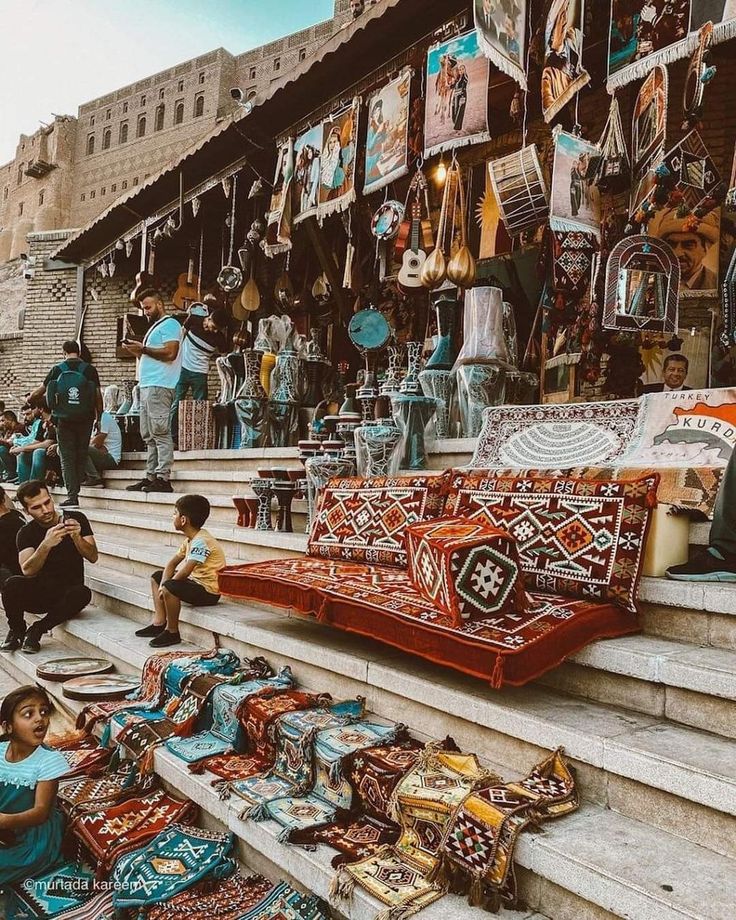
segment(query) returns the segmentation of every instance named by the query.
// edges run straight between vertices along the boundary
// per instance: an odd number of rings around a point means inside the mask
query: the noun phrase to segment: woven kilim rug
[[[83,778],[60,781],[57,797],[60,805],[69,818],[78,810],[91,803],[96,810],[117,804],[127,798],[149,791],[154,779],[151,775],[139,779],[135,762],[122,766],[117,770],[96,778]]]
[[[216,833],[175,823],[160,833],[143,848],[120,857],[115,866],[112,877],[113,889],[113,903],[116,909],[136,907],[140,910],[168,900],[202,880],[218,881],[230,877],[236,870],[236,864],[230,856],[233,846],[233,835]]]
[[[313,895],[305,895],[295,890],[285,882],[280,882],[252,910],[241,916],[240,920],[330,920],[330,914],[326,905]]]
[[[98,740],[82,729],[71,731],[62,735],[51,735],[47,741],[48,745],[59,751],[69,764],[69,769],[64,778],[70,779],[82,776],[93,776],[103,772],[110,760],[112,751],[100,745]]]
[[[9,920],[42,920],[46,918],[66,917],[67,913],[81,907],[94,896],[94,876],[90,871],[73,863],[66,863],[32,879],[26,879],[21,883],[8,887],[5,917]]]
[[[174,822],[189,822],[196,816],[197,808],[193,802],[176,799],[160,788],[142,795],[133,797],[113,806],[96,811],[80,813],[70,822],[68,830],[73,834],[92,857],[92,862],[97,863],[97,878],[103,877],[122,854],[141,847]]]
[[[246,801],[241,817],[261,821],[271,817],[267,805],[274,800],[300,797],[312,787],[315,778],[314,739],[319,731],[329,728],[348,725],[360,719],[363,713],[363,700],[349,700],[336,703],[329,708],[307,709],[287,713],[279,718],[274,727],[277,752],[273,767],[268,773],[254,776],[231,784],[231,790]]]
[[[164,903],[154,905],[147,911],[147,920],[218,920],[239,920],[266,897],[275,887],[270,880],[258,875],[243,876],[239,874],[235,874],[213,885],[211,881],[200,883],[176,895]]]
[[[389,805],[396,786],[400,780],[416,763],[425,745],[411,737],[401,742],[376,746],[346,756],[343,761],[342,769],[353,789],[355,799],[366,813],[385,821],[389,820]],[[453,741],[451,750],[458,751]],[[448,749],[446,741],[441,747]]]
[[[415,589],[407,572],[393,567],[306,558],[281,559],[224,568],[219,575],[221,589],[225,594],[259,601],[309,615],[338,628],[377,639],[399,649],[489,681],[494,688],[523,685],[561,663],[567,657],[595,639],[625,635],[639,631],[635,617],[615,605],[548,594],[530,592],[527,610],[455,626],[447,615],[438,610]]]
[[[319,844],[324,844],[338,851],[338,855],[333,858],[332,867],[337,868],[345,864],[357,861],[377,852],[380,847],[397,842],[400,834],[400,827],[393,822],[381,820],[370,815],[350,812],[344,814],[338,811],[334,821],[302,829],[294,829],[290,831],[288,839],[289,843],[312,849]]]
[[[441,858],[430,880],[451,887],[455,892],[467,893],[471,906],[484,906],[496,912],[502,905],[514,906],[516,899],[513,859],[516,841],[524,828],[574,811],[579,805],[574,778],[562,755],[562,750],[558,750],[533,769],[527,777],[516,783],[493,783],[477,789],[467,796],[448,825],[443,841]]]
[[[441,897],[448,886],[428,880],[438,864],[442,840],[457,808],[470,792],[479,786],[497,778],[482,769],[475,755],[440,751],[433,744],[422,752],[415,765],[398,784],[392,799],[391,815],[402,830],[397,844],[383,847],[369,857],[341,867],[333,886],[333,893],[339,897],[348,897],[354,884],[358,884],[388,907],[387,917],[395,918],[409,916]]]
[[[135,760],[142,775],[149,773],[153,770],[153,755],[156,747],[164,743],[176,734],[176,725],[168,718],[154,720],[144,719],[133,721],[122,729],[115,739],[120,752]]]
[[[168,700],[179,696],[185,689],[187,681],[196,675],[205,674],[216,674],[222,676],[231,676],[241,667],[241,661],[235,653],[226,649],[218,649],[213,653],[197,656],[181,656],[169,662],[163,673],[163,681]],[[268,676],[271,668],[264,662],[267,673],[261,676]]]

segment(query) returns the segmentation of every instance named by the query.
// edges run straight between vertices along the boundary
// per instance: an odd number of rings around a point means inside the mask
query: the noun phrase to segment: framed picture
[[[365,157],[365,178],[363,192],[367,195],[379,190],[391,182],[404,176],[408,170],[408,129],[410,109],[410,90],[412,74],[409,69],[375,93],[369,98],[367,107],[368,117]]]

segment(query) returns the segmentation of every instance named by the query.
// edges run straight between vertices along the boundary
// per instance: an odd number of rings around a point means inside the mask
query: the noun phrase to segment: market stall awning
[[[152,216],[174,208],[179,199],[179,173],[183,175],[185,193],[191,194],[211,179],[246,158],[252,161],[259,171],[272,169],[276,138],[328,101],[345,95],[358,82],[421,38],[430,34],[467,7],[465,0],[380,0],[376,4],[321,45],[314,54],[274,84],[248,115],[243,109],[225,119],[174,162],[149,178],[137,188],[118,200],[70,238],[54,253],[54,257],[80,264],[94,262],[112,246]]]

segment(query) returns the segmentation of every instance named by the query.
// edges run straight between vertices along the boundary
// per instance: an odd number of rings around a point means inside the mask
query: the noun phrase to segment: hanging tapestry
[[[577,136],[564,131],[559,126],[554,130],[555,145],[549,223],[553,231],[583,231],[599,237],[601,224],[601,205],[600,194],[595,179],[601,155],[600,149],[595,145]]]
[[[691,43],[687,40],[690,23],[690,12],[691,0],[676,0],[663,4],[648,0],[612,0],[611,6],[607,85],[609,91],[646,76],[653,66],[665,65],[689,54]]]
[[[408,132],[412,70],[407,70],[375,93],[367,100],[368,121],[366,141],[364,195],[369,195],[408,173]]]
[[[322,139],[322,124],[312,127],[297,137],[294,146],[294,169],[292,199],[293,223],[295,225],[309,217],[317,216],[321,172],[320,166]]]
[[[94,877],[90,871],[74,863],[66,863],[38,876],[26,879],[22,882],[8,887],[3,916],[7,920],[44,920],[52,918],[62,920],[66,920],[68,914],[84,906],[95,896]]]
[[[169,825],[175,822],[187,822],[193,820],[198,808],[192,801],[176,799],[161,789],[156,789],[148,793],[131,798],[123,802],[100,811],[81,813],[70,822],[69,829],[92,856],[97,865],[97,877],[102,878],[121,855],[144,845]]]
[[[488,166],[490,178],[502,219],[510,235],[515,236],[525,231],[533,229],[546,220],[549,212],[548,196],[535,145],[530,145],[501,158],[489,162]]]
[[[406,567],[405,531],[408,524],[436,517],[441,513],[444,501],[443,492],[446,476],[415,475],[407,477],[377,477],[367,480],[359,477],[330,480],[321,492],[317,511],[312,522],[308,544],[308,555],[357,561],[365,561],[401,567]]]
[[[630,186],[630,178],[631,168],[623,131],[618,100],[614,95],[611,99],[608,118],[598,142],[598,146],[601,151],[601,158],[598,168],[596,178],[598,186],[603,190],[613,192],[622,191]]]
[[[147,911],[146,920],[204,920],[204,918],[217,918],[217,920],[239,920],[270,893],[274,886],[271,881],[260,875],[243,876],[238,873],[218,882],[214,888],[209,880],[205,880],[161,903],[154,905]]]
[[[233,834],[222,834],[174,823],[143,848],[119,858],[112,873],[113,903],[117,911],[133,907],[143,909],[168,900],[204,879],[214,883],[227,878],[236,871],[235,861],[230,855],[233,848]]]
[[[290,250],[292,245],[291,239],[292,223],[292,184],[294,172],[294,138],[289,138],[279,149],[273,188],[267,218],[266,234],[261,245],[265,254],[270,257]]]
[[[468,244],[473,252],[478,254],[478,259],[490,259],[501,254],[511,252],[512,242],[501,215],[501,211],[492,186],[489,170],[485,162],[471,167],[470,191],[469,195],[471,216],[469,221]]]
[[[434,521],[411,525],[407,528],[408,570],[413,584],[422,595],[446,613],[458,627],[464,622],[523,610],[526,602],[523,581],[514,539],[505,531],[459,518],[442,517]]]
[[[528,0],[474,0],[474,22],[479,46],[481,50],[499,70],[511,77],[524,89],[528,86],[525,69],[526,30]]]
[[[591,233],[576,231],[552,231],[551,236],[551,289],[555,296],[555,306],[561,305],[563,309],[571,304],[577,304],[585,295],[591,283],[594,257],[599,248],[596,236]]]
[[[468,892],[470,906],[482,906],[495,912],[502,906],[516,908],[516,889],[513,868],[514,850],[520,833],[526,826],[568,814],[577,809],[579,802],[574,778],[559,749],[535,767],[527,777],[516,783],[501,783],[497,781],[476,789],[464,800],[448,825],[442,844],[441,859],[432,880],[451,884],[452,890]]]
[[[378,852],[362,860],[341,867],[332,889],[337,896],[348,897],[356,883],[387,906],[394,915],[407,917],[440,898],[448,890],[446,885],[431,882],[427,879],[437,865],[443,837],[456,809],[469,793],[481,784],[494,779],[493,775],[482,769],[475,755],[447,753],[428,747],[420,756],[417,763],[397,785],[391,814],[401,827],[401,836],[395,845],[382,847]]]
[[[583,44],[584,0],[552,0],[546,22],[544,36],[544,63],[541,79],[542,110],[545,121],[549,123],[590,79],[588,72],[582,67]]]
[[[446,513],[481,521],[508,531],[516,540],[520,563],[530,587],[571,597],[590,598],[613,603],[636,614],[636,598],[651,510],[656,502],[657,474],[635,480],[624,480],[601,483],[549,477],[534,478],[497,476],[493,471],[457,472],[448,493]]]
[[[347,108],[333,115],[322,123],[322,129],[318,215],[320,222],[330,215],[346,210],[355,199],[355,176],[360,100],[356,98]]]
[[[713,39],[720,42],[736,37],[736,0],[691,0],[690,32],[697,31],[709,21],[713,23]]]
[[[680,275],[679,296],[684,298],[703,296],[717,297],[718,283],[721,215],[720,208],[711,211],[700,220],[692,215],[680,218],[676,208],[666,208],[656,213],[647,229],[650,236],[664,241],[669,245],[680,265]]]
[[[244,700],[251,696],[267,690],[289,690],[294,683],[289,668],[284,668],[278,677],[247,682],[234,686],[229,684],[221,685],[215,688],[212,695],[212,726],[210,730],[187,738],[181,737],[170,739],[166,742],[167,748],[178,757],[190,763],[234,749],[239,727],[237,716],[237,710]]]
[[[654,66],[639,90],[634,106],[632,118],[632,182],[630,204],[630,212],[635,212],[645,200],[649,198],[654,189],[656,176],[655,171],[664,155],[667,121],[668,81],[667,69],[662,66]]]
[[[488,117],[488,96],[489,62],[480,49],[477,32],[474,30],[432,46],[427,51],[425,120],[424,125],[424,157],[428,158],[438,153],[471,144],[482,143],[490,140]]]
[[[330,911],[315,895],[305,895],[291,887],[285,882],[279,882],[252,910],[241,916],[238,920],[330,920]]]

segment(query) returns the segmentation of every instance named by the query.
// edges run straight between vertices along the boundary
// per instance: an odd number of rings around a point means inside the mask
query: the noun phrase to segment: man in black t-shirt
[[[9,577],[2,590],[2,600],[9,625],[9,633],[0,650],[13,651],[21,647],[27,652],[39,652],[41,635],[78,614],[91,601],[91,592],[84,584],[84,560],[95,563],[99,556],[92,530],[86,517],[79,512],[66,511],[60,516],[44,483],[32,479],[18,489],[16,496],[32,519],[20,529],[17,535],[18,556],[22,575]],[[43,618],[26,629],[24,612],[44,614]]]
[[[0,486],[0,589],[10,577],[21,573],[16,542],[16,537],[18,532],[25,523],[22,515],[14,509],[7,499],[5,491]]]

